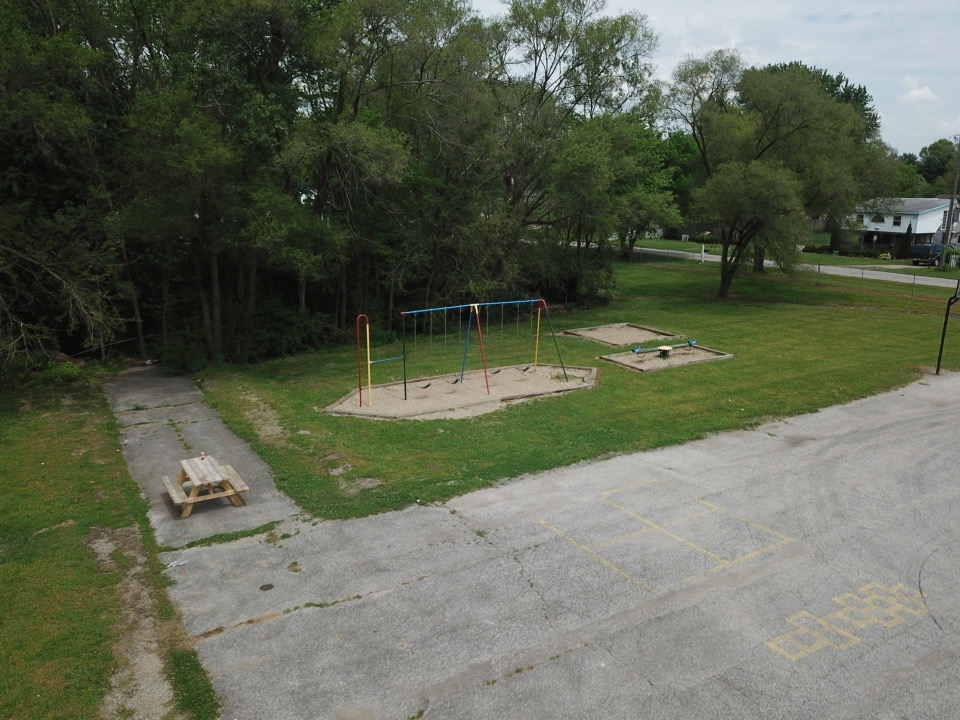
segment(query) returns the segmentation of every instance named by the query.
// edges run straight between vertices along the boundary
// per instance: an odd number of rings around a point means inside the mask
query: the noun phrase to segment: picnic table
[[[178,506],[183,506],[181,518],[189,517],[195,503],[220,498],[228,498],[234,506],[240,506],[244,504],[239,494],[250,489],[231,465],[221,465],[210,455],[203,456],[180,461],[180,473],[176,481],[171,481],[169,477],[163,476],[162,481],[173,503]]]

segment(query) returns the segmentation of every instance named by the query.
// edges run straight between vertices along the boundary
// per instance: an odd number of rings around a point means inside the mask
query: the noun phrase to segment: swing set
[[[488,361],[488,338],[484,330],[485,325],[489,331],[491,309],[500,308],[501,339],[504,335],[505,309],[512,306],[516,310],[518,333],[520,313],[524,307],[536,307],[536,323],[533,361],[522,372],[539,366],[541,322],[545,318],[554,342],[558,360],[563,372],[564,380],[568,380],[567,373],[556,338],[547,303],[542,299],[485,303],[476,303],[423,309],[401,312],[402,355],[379,359],[372,359],[370,334],[371,322],[367,315],[362,314],[357,317],[356,326],[358,392],[360,406],[364,407],[364,379],[367,386],[366,405],[373,406],[373,368],[374,364],[402,360],[403,399],[408,400],[408,370],[407,321],[411,320],[413,343],[416,348],[418,320],[426,318],[424,330],[429,332],[430,344],[433,343],[433,315],[442,311],[444,320],[443,336],[445,345],[448,332],[448,312],[457,313],[457,321],[458,342],[460,334],[460,316],[466,311],[467,323],[459,372],[449,384],[463,383],[466,373],[472,335],[475,326],[487,395],[491,394],[490,376],[499,373],[500,369],[491,370]],[[481,307],[487,316],[486,322],[482,322]],[[421,388],[430,387],[428,383]]]

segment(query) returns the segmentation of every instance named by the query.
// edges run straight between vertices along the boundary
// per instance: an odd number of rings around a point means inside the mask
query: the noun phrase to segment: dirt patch
[[[357,478],[351,480],[343,479],[339,480],[339,486],[344,495],[350,497],[356,496],[361,491],[367,489],[372,489],[380,486],[383,482],[376,478]]]
[[[666,340],[680,336],[651,328],[644,327],[628,323],[617,323],[607,325],[567,330],[564,334],[582,337],[616,347],[633,344],[639,344],[660,339]]]
[[[361,399],[359,391],[355,390],[323,410],[330,415],[351,415],[381,419],[450,419],[465,418],[493,412],[508,404],[530,400],[534,398],[594,387],[599,370],[591,367],[565,367],[541,364],[537,366],[523,365],[492,368],[487,371],[477,370],[459,374],[429,377],[406,382],[406,391],[402,382],[374,385],[372,389],[364,388]]]
[[[175,696],[165,674],[161,646],[162,630],[155,619],[156,606],[144,576],[147,570],[147,556],[137,525],[119,529],[97,528],[88,540],[99,564],[106,570],[124,573],[117,586],[120,614],[117,629],[117,643],[114,649],[119,663],[111,679],[111,687],[102,700],[98,715],[102,718],[128,718],[132,720],[177,720],[181,715],[171,714]]]
[[[279,415],[259,397],[252,393],[240,394],[240,398],[248,403],[248,407],[244,411],[244,415],[253,426],[260,438],[265,440],[280,437],[285,433],[280,421]]]
[[[631,351],[600,356],[603,359],[642,372],[650,371],[702,362],[732,358],[731,354],[697,345],[688,344],[677,348],[667,345],[662,346],[664,350],[654,347],[647,352],[638,352]]]

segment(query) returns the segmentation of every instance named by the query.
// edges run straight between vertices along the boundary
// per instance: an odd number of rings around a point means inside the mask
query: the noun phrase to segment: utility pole
[[[954,135],[954,141],[956,154],[956,158],[952,189],[942,242],[942,250],[939,265],[940,270],[945,269],[947,251],[952,235],[954,205],[958,186],[958,179],[960,179],[960,135]]]

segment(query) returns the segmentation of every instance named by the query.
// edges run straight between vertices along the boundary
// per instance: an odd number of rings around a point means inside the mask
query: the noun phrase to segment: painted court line
[[[793,541],[790,537],[730,512],[719,506],[673,485],[656,479],[650,479],[619,488],[606,491],[584,499],[583,503],[601,503],[617,510],[629,524],[635,521],[643,524],[640,529],[625,532],[611,539],[601,541],[591,545],[583,542],[546,519],[539,519],[539,523],[605,566],[636,584],[655,594],[691,581],[706,574],[716,572],[753,559]],[[654,533],[658,534],[713,560],[718,564],[658,588],[607,558],[600,550],[614,547],[626,541]],[[687,525],[711,516],[715,516],[735,521],[778,540],[774,543],[735,557],[727,557],[705,546],[710,543],[696,542],[671,528]],[[704,506],[704,511],[690,513],[666,522],[657,522],[613,500],[614,496],[642,488],[659,489],[669,494],[658,494],[654,499],[661,500],[675,494]]]

